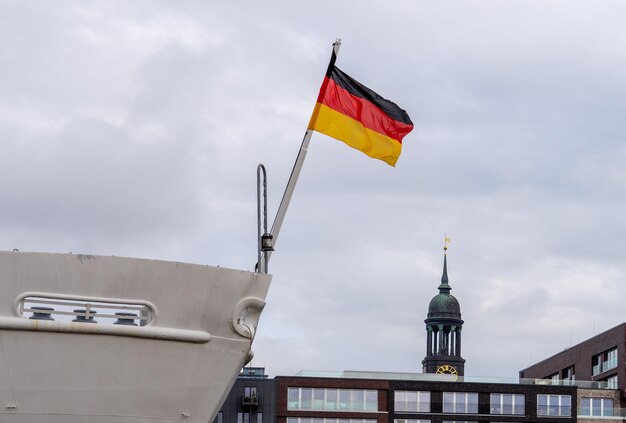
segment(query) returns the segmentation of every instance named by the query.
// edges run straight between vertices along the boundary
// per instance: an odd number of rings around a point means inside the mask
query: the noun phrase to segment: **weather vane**
[[[447,252],[449,245],[451,241],[450,240],[447,236],[447,234],[444,234],[444,255]]]

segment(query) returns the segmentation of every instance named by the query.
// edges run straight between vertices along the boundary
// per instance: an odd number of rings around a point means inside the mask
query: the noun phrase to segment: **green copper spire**
[[[444,254],[443,275],[442,273],[441,283],[438,288],[440,293],[444,294],[448,294],[451,290],[451,288],[448,283],[447,266],[447,246],[444,246]]]

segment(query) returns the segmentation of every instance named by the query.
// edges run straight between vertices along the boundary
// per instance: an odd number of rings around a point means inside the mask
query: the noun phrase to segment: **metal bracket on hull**
[[[254,337],[260,315],[266,303],[261,299],[254,297],[246,297],[239,302],[235,308],[232,319],[230,322],[232,328],[234,332],[245,338],[252,340]]]

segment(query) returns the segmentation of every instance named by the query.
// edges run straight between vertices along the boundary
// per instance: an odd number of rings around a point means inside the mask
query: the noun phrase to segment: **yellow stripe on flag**
[[[314,113],[314,117],[310,123],[309,128],[325,134],[331,137],[339,140],[354,148],[363,152],[372,158],[376,158],[384,161],[394,167],[401,152],[401,143],[384,135],[364,127],[360,122],[353,119],[322,104],[318,103]]]

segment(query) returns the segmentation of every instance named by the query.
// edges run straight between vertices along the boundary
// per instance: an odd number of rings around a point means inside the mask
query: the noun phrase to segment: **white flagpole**
[[[271,234],[273,238],[273,245],[275,245],[277,241],[290,201],[301,171],[307,152],[313,130],[307,128],[301,146],[289,179],[277,213],[271,229]],[[334,66],[335,61],[342,41],[338,38],[333,45],[333,50],[329,67]],[[269,261],[272,251],[265,251],[266,259],[266,263]]]

